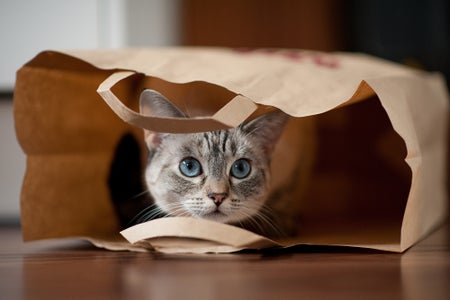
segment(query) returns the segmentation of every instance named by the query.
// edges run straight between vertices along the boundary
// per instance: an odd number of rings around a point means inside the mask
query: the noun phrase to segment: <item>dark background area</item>
[[[260,48],[265,47],[299,48],[326,51],[339,51],[362,52],[430,71],[439,71],[445,74],[448,80],[450,73],[449,55],[450,51],[450,6],[448,0],[367,0],[363,1],[325,0],[281,0],[277,1],[265,0],[230,0],[224,1],[184,0],[181,9],[181,44],[186,45],[195,45]]]

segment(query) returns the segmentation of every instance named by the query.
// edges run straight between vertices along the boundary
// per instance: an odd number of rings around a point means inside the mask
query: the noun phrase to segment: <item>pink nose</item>
[[[208,197],[213,201],[216,206],[220,206],[224,200],[228,197],[228,194],[226,193],[208,193]]]

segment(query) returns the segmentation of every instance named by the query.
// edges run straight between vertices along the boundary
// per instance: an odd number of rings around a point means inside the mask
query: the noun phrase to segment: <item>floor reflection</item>
[[[81,299],[87,297],[97,299],[174,299],[181,298],[212,299],[247,298],[272,299],[276,296],[287,299],[291,298],[316,299],[445,299],[450,293],[448,228],[437,232],[404,254],[398,254],[369,250],[327,247],[300,247],[282,251],[254,252],[246,252],[237,254],[205,255],[165,255],[159,254],[105,251],[90,247],[57,249],[24,255],[22,261],[22,282],[23,288],[21,298],[28,299],[65,299],[70,298]]]
[[[449,299],[450,295],[450,232],[448,225],[437,230],[427,238],[401,256],[401,265],[402,285],[406,299],[420,300],[421,299]]]

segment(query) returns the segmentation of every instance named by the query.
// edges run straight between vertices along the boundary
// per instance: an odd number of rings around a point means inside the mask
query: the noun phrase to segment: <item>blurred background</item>
[[[425,70],[443,72],[449,79],[450,73],[450,2],[446,0],[367,0],[363,1],[325,0],[229,0],[225,1],[191,0],[42,0],[0,0],[0,223],[19,223],[20,188],[25,168],[25,158],[15,138],[13,118],[13,93],[16,70],[41,51],[48,49],[84,49],[191,45],[190,46],[266,47],[300,48],[324,51],[340,51],[363,52]]]

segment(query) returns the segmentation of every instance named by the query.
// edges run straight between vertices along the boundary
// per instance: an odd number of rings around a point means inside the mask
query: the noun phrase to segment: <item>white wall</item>
[[[41,51],[48,49],[75,49],[116,48],[136,46],[158,46],[177,45],[179,40],[178,27],[178,14],[179,0],[38,0],[0,0],[0,93],[12,92],[14,87],[15,71]],[[11,100],[0,99],[0,221],[7,219],[19,219],[19,202],[20,188],[25,167],[25,158],[15,138]]]
[[[25,169],[25,157],[16,140],[14,131],[12,102],[0,98],[0,221],[5,220],[12,220],[17,219],[19,212],[19,199],[21,184]]]
[[[13,89],[14,83],[15,71],[42,50],[51,49],[65,49],[116,48],[132,46],[155,46],[174,45],[178,43],[178,13],[179,0],[75,0],[0,0],[0,90]]]
[[[96,1],[85,0],[69,1],[45,0],[34,1],[30,0],[1,0],[0,5],[0,35],[1,39],[0,46],[0,89],[12,89],[14,82],[14,75],[16,70],[40,51],[53,48],[94,48],[99,46],[98,39],[99,30],[97,24],[97,5]]]

